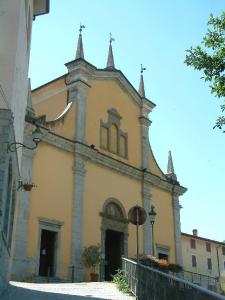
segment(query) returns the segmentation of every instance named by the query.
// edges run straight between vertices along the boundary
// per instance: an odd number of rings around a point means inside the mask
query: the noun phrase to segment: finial
[[[112,36],[111,31],[110,34],[110,40],[109,41],[111,45],[114,40],[115,42],[115,40]]]
[[[169,151],[168,156],[167,172],[167,175],[174,180],[178,180],[177,179],[174,169],[172,157],[171,151]]]
[[[143,71],[147,69],[146,68],[145,69],[141,63],[141,74],[140,78],[139,91],[138,91],[141,97],[144,98],[145,98],[145,94],[144,83],[143,75]]]
[[[82,32],[82,31],[85,27],[85,25],[80,24],[80,30],[79,28],[80,35]]]
[[[80,31],[79,35],[76,54],[76,59],[82,58],[83,60],[84,58],[83,48],[82,35],[82,31],[85,27],[85,25],[80,24],[79,33]]]
[[[113,38],[111,33],[110,32],[109,48],[107,63],[107,64],[106,68],[109,69],[115,69],[113,54],[112,47],[112,42],[116,40]]]
[[[147,69],[146,68],[145,69],[141,63],[141,74],[143,74],[143,71]]]

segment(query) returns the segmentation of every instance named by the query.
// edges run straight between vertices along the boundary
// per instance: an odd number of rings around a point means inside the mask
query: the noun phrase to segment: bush
[[[130,294],[131,296],[132,292],[127,283],[125,278],[123,270],[119,269],[115,272],[117,272],[114,276],[113,274],[113,278],[112,282],[116,284],[119,290],[126,294]]]

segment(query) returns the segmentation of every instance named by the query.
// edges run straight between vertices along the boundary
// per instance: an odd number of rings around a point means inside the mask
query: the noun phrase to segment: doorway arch
[[[125,210],[122,204],[118,199],[114,198],[108,198],[103,205],[102,211],[100,214],[102,218],[101,227],[101,249],[102,253],[101,274],[101,280],[110,280],[112,274],[113,276],[117,268],[121,268],[122,258],[121,260],[122,255],[128,256],[128,221]]]

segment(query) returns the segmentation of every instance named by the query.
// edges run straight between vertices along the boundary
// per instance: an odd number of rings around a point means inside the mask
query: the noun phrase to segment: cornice
[[[88,160],[98,165],[103,166],[121,174],[127,176],[136,180],[140,181],[144,179],[145,182],[154,186],[170,192],[174,191],[177,195],[181,195],[186,192],[187,189],[183,187],[178,184],[173,184],[145,170],[145,175],[143,178],[143,171],[140,169],[113,158],[104,154],[95,148],[96,149],[92,149],[89,145],[76,141],[70,140],[51,132],[45,127],[40,127],[43,135],[42,143],[45,143],[63,150],[69,152],[73,154],[78,154],[82,156],[86,160]],[[32,124],[26,123],[26,128],[25,133],[31,135],[34,125]]]

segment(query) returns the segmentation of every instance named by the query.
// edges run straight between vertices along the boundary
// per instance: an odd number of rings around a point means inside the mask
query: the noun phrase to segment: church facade
[[[100,244],[102,254],[101,275],[102,279],[110,279],[110,275],[121,265],[121,255],[136,257],[136,227],[128,222],[128,212],[132,206],[138,205],[144,208],[148,215],[151,205],[155,206],[157,216],[154,227],[154,246],[152,242],[151,227],[148,216],[144,225],[140,227],[140,253],[151,254],[153,246],[157,256],[166,257],[172,262],[182,264],[179,197],[187,190],[178,183],[174,172],[171,154],[169,158],[168,171],[165,175],[157,165],[149,143],[149,127],[151,123],[148,115],[156,105],[145,97],[143,74],[141,74],[139,92],[134,88],[121,71],[115,68],[110,38],[108,59],[106,68],[98,69],[84,59],[81,29],[75,59],[67,64],[68,73],[32,91],[29,114],[26,119],[25,139],[29,140],[35,127],[34,123],[39,125],[43,134],[43,140],[34,152],[25,151],[26,165],[24,176],[29,174],[36,186],[30,191],[21,191],[16,228],[12,278],[21,279],[36,276],[54,276],[64,279],[70,279],[73,267],[76,282],[88,278],[81,261],[82,253],[84,246]]]

